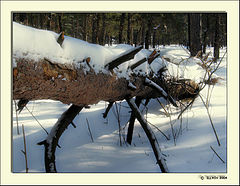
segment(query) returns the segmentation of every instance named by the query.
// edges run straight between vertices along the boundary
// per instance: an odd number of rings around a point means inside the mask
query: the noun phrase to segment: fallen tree
[[[102,71],[96,70],[94,60],[92,61],[92,56],[88,56],[81,60],[73,63],[63,63],[50,59],[42,54],[41,57],[36,59],[28,56],[28,54],[22,55],[14,55],[15,65],[13,69],[13,99],[26,103],[22,107],[26,105],[29,100],[35,100],[48,99],[60,101],[65,104],[73,104],[59,119],[48,135],[47,139],[38,144],[45,146],[45,164],[46,172],[56,172],[55,157],[55,151],[60,137],[69,124],[71,124],[75,116],[80,112],[82,108],[92,104],[96,104],[101,100],[109,102],[111,107],[113,102],[126,99],[132,110],[130,134],[128,142],[131,143],[131,137],[133,130],[134,119],[137,118],[141,124],[152,145],[155,156],[162,172],[168,172],[167,168],[161,154],[161,151],[157,149],[158,144],[153,137],[152,133],[137,108],[140,103],[134,104],[130,99],[135,97],[148,100],[152,98],[163,97],[171,104],[177,107],[176,100],[196,96],[198,92],[198,84],[191,80],[187,79],[175,79],[164,75],[165,67],[155,70],[151,70],[147,73],[142,73],[133,71],[139,66],[146,62],[149,67],[160,55],[155,50],[148,56],[137,61],[133,64],[129,65],[125,72],[126,76],[120,76],[116,68],[132,59],[143,47],[138,47],[129,49],[119,55],[115,56],[111,61],[104,65]],[[64,47],[64,35],[61,33],[55,41],[60,47]],[[109,110],[103,115],[106,117]],[[19,110],[23,109],[19,105]],[[61,43],[57,42],[61,39]]]

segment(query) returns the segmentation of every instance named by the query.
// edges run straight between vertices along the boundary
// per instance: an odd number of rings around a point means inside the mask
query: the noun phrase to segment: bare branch
[[[112,70],[114,68],[127,61],[133,58],[134,58],[135,54],[139,52],[143,47],[142,46],[138,46],[138,47],[131,49],[125,52],[110,62],[106,65],[105,64],[105,68],[108,68],[108,70]]]

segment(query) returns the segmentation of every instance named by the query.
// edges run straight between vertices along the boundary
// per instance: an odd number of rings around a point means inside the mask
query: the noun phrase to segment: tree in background
[[[31,12],[29,13],[13,13],[13,20],[20,23],[37,28],[51,30],[58,33],[64,31],[64,34],[73,37],[86,41],[103,45],[108,44],[108,45],[120,43],[134,44],[135,46],[142,45],[146,48],[156,48],[160,45],[178,44],[189,47],[192,56],[196,55],[198,51],[206,52],[206,46],[214,46],[215,50],[214,54],[217,58],[219,47],[227,45],[227,13],[204,13],[200,14],[176,13],[124,13],[71,13],[55,12],[41,13]]]
[[[189,32],[190,30],[189,37],[189,47],[191,56],[196,56],[199,51],[201,51],[200,34],[200,14],[198,13],[190,13],[189,16]]]
[[[215,59],[219,59],[219,53],[220,43],[219,41],[220,37],[219,32],[219,28],[220,16],[217,14],[215,14],[215,33],[214,37],[215,35],[214,40],[214,57]]]
[[[118,37],[119,43],[123,43],[123,33],[125,18],[125,13],[122,13],[120,18],[119,33],[119,39]]]

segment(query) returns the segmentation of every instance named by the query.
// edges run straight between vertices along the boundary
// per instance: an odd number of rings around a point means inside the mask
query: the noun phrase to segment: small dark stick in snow
[[[210,147],[220,160],[224,163],[225,163],[225,162],[217,153],[213,148],[211,145]]]
[[[86,117],[86,121],[87,123],[88,129],[92,142],[94,142],[94,141],[90,127],[88,119]]]
[[[22,124],[23,139],[24,141],[24,151],[22,150],[21,152],[24,154],[25,158],[26,172],[27,174],[28,172],[28,168],[29,170],[28,166],[27,155],[26,142],[26,140],[24,128],[24,125]]]

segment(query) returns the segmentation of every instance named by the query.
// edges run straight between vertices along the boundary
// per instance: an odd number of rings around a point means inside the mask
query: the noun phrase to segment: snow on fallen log
[[[125,99],[126,95],[135,96],[139,96],[148,98],[161,96],[158,92],[151,87],[144,85],[145,77],[151,76],[153,73],[157,73],[166,65],[160,58],[156,58],[158,53],[144,49],[140,46],[135,48],[129,45],[121,45],[114,47],[105,47],[90,43],[66,36],[63,33],[59,34],[49,31],[32,28],[13,22],[13,67],[13,99],[22,99],[31,100],[50,99],[60,101],[65,104],[86,105],[95,104],[102,100],[112,102]],[[132,70],[128,68],[142,59],[150,59],[154,59],[151,64],[142,62]]]

